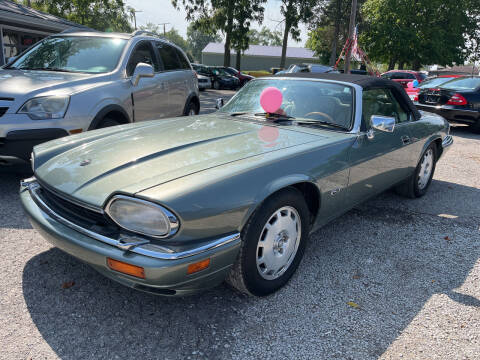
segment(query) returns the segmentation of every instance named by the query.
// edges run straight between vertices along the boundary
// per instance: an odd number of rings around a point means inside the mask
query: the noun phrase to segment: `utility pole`
[[[163,25],[164,38],[166,35],[166,25],[171,24],[169,23],[160,23],[157,25],[161,26]]]
[[[349,32],[348,39],[349,43],[347,48],[346,51],[344,69],[344,73],[346,74],[350,73],[350,63],[351,57],[352,43],[351,43],[353,36],[355,26],[355,22],[357,9],[357,0],[352,0],[351,13],[350,17]]]
[[[131,11],[132,16],[133,14],[134,24],[135,30],[137,30],[137,24],[136,17],[136,13],[143,12],[142,10],[136,10],[132,8]]]

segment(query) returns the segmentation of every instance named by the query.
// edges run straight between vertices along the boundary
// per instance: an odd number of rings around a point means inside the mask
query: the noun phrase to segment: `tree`
[[[232,47],[240,48],[244,47],[244,32],[247,31],[250,25],[250,21],[258,17],[258,12],[261,12],[263,17],[263,6],[260,5],[266,1],[264,0],[171,0],[174,7],[179,8],[179,4],[182,4],[187,14],[186,20],[194,22],[195,29],[199,30],[212,35],[220,31],[225,34],[224,56],[224,66],[230,66],[230,52]]]
[[[232,37],[232,46],[236,51],[236,68],[239,72],[241,69],[241,58],[242,52],[249,48],[249,38],[248,34],[250,30],[251,21],[256,21],[260,23],[263,21],[263,14],[264,10],[263,3],[267,0],[237,0],[234,13],[236,21],[233,28]]]
[[[131,32],[132,28],[129,19],[129,13],[123,0],[36,0],[30,2],[30,6],[35,9],[46,12],[53,15],[58,16],[85,26],[101,31],[108,31]],[[27,4],[26,0],[21,3]]]
[[[282,52],[280,64],[280,68],[285,68],[287,44],[289,35],[296,41],[300,41],[300,31],[299,27],[300,23],[309,21],[314,16],[313,8],[318,0],[281,0],[282,2],[280,10],[283,17],[284,27],[282,46]]]
[[[163,32],[163,26],[162,29],[159,25],[149,22],[145,25],[140,26],[140,30],[145,30],[153,33],[159,37],[164,38],[168,40],[183,49],[191,61],[193,58],[190,47],[188,43],[178,32],[175,28],[170,29],[169,31]]]
[[[432,64],[449,65],[455,63],[463,63],[473,51],[468,45],[469,35],[478,31],[478,24],[474,14],[478,14],[478,0],[432,0],[426,1],[404,0],[367,0],[362,7],[362,13],[364,20],[364,30],[361,35],[362,44],[372,59],[388,63],[391,70],[397,62],[400,70],[406,65],[418,70],[422,64]]]
[[[204,48],[211,42],[221,42],[222,38],[216,33],[212,34],[206,33],[201,30],[196,29],[194,23],[190,23],[187,29],[187,42],[192,55],[195,60],[201,61],[201,53]]]
[[[282,46],[282,32],[278,30],[271,30],[264,25],[261,30],[251,29],[248,33],[249,43],[254,45],[275,46]]]

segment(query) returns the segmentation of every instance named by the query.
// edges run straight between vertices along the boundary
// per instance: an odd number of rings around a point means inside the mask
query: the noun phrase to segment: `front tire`
[[[214,89],[219,90],[220,90],[221,87],[219,82],[217,81],[215,81],[213,85]]]
[[[99,129],[108,127],[120,125],[120,123],[114,119],[108,116],[107,116],[99,122],[95,129]]]
[[[227,278],[227,282],[239,291],[249,295],[264,296],[271,294],[285,285],[297,269],[303,256],[308,237],[310,222],[310,213],[307,205],[301,193],[293,188],[287,188],[270,197],[256,210],[242,231],[242,244],[238,257]]]
[[[437,156],[435,143],[431,143],[422,155],[413,175],[406,181],[396,187],[396,192],[400,195],[410,198],[418,198],[424,196],[427,192],[432,180],[436,166]]]
[[[198,106],[194,103],[196,102],[191,101],[185,110],[184,116],[191,116],[198,115],[199,111]]]

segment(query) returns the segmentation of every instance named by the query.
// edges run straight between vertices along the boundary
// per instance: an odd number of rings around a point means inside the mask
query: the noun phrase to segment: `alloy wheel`
[[[426,187],[430,179],[431,174],[432,172],[434,160],[433,150],[430,147],[425,153],[420,164],[420,170],[418,176],[418,187],[421,191],[422,190]]]

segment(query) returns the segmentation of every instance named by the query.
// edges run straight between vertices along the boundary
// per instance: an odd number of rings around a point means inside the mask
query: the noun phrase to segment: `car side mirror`
[[[367,132],[367,136],[370,140],[374,138],[374,134],[373,130],[375,129],[383,132],[387,132],[391,133],[394,131],[395,125],[395,118],[393,117],[389,117],[377,115],[372,115],[371,118],[371,127],[369,131]]]
[[[131,78],[132,84],[135,86],[137,86],[141,78],[151,78],[155,76],[154,70],[152,66],[146,63],[138,63]]]
[[[224,106],[224,99],[222,98],[218,98],[217,100],[216,98],[216,103],[215,108],[218,109],[219,109]]]

